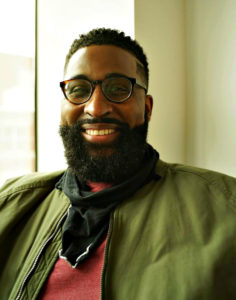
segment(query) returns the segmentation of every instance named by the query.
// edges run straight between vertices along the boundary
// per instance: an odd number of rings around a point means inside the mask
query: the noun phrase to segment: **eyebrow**
[[[127,75],[122,73],[109,73],[107,74],[106,74],[105,78],[116,77],[124,76],[127,77],[131,77]]]
[[[79,75],[76,75],[66,80],[80,79],[82,79],[89,80],[89,79],[86,75],[82,74],[77,74]]]
[[[70,78],[66,80],[69,80],[79,79],[92,80],[89,77],[83,74],[79,74],[74,76],[73,76]],[[126,75],[121,73],[109,73],[105,75],[105,78],[118,77],[123,76],[128,77],[130,77]]]

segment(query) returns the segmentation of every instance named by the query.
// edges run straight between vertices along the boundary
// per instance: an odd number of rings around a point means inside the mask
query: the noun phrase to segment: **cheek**
[[[139,109],[136,113],[135,124],[136,122],[135,126],[137,126],[143,124],[145,119],[145,108],[143,105],[143,107]]]
[[[133,128],[144,123],[145,117],[145,104],[142,102],[140,102],[138,106],[137,103],[136,103],[127,107],[126,112],[126,122],[129,123],[130,128]]]
[[[81,106],[75,105],[71,103],[64,99],[63,99],[61,103],[61,125],[71,125],[76,121],[77,121],[79,116],[82,112],[83,108]]]

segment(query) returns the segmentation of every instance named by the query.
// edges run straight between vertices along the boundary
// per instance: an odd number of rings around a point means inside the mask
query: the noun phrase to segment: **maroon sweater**
[[[75,299],[84,300],[99,300],[101,295],[101,280],[102,270],[104,262],[104,252],[106,241],[106,237],[104,240],[92,255],[80,265],[76,268],[72,268],[64,259],[60,258],[57,261],[40,294],[39,300],[77,300]],[[91,192],[96,192],[111,186],[110,184],[102,183],[96,183],[88,182]]]

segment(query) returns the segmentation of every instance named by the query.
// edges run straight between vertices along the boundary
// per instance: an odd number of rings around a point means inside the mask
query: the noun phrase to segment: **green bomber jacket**
[[[111,214],[101,282],[101,298],[107,300],[199,300],[236,299],[236,178],[210,171],[176,164],[168,164],[159,160],[157,164],[156,171],[160,178],[145,185],[129,198],[124,200]],[[36,299],[58,256],[61,245],[61,233],[70,203],[65,194],[54,187],[64,172],[54,172],[49,174],[36,173],[7,181],[0,191],[0,299]]]

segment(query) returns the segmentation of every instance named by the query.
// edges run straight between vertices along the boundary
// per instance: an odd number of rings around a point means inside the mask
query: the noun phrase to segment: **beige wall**
[[[236,0],[149,0],[145,1],[135,0],[135,36],[145,48],[151,65],[151,79],[150,92],[154,97],[155,101],[153,117],[151,122],[149,140],[161,152],[161,157],[170,161],[178,161],[231,174],[236,176],[236,128],[235,124],[236,110],[236,27]]]
[[[152,118],[149,131],[149,140],[154,147],[159,151],[162,158],[169,161],[175,161],[184,162],[185,158],[185,111],[186,107],[185,103],[186,99],[185,74],[185,38],[184,15],[184,1],[168,0],[149,0],[145,1],[139,0],[135,0],[135,37],[141,44],[144,48],[149,60],[150,68],[150,87],[149,92],[154,96],[154,105]]]
[[[187,112],[188,110],[186,143],[187,145],[187,154],[186,161],[189,163],[212,169],[221,171],[236,176],[236,16],[236,0],[188,0],[186,3],[186,12],[187,68]]]

